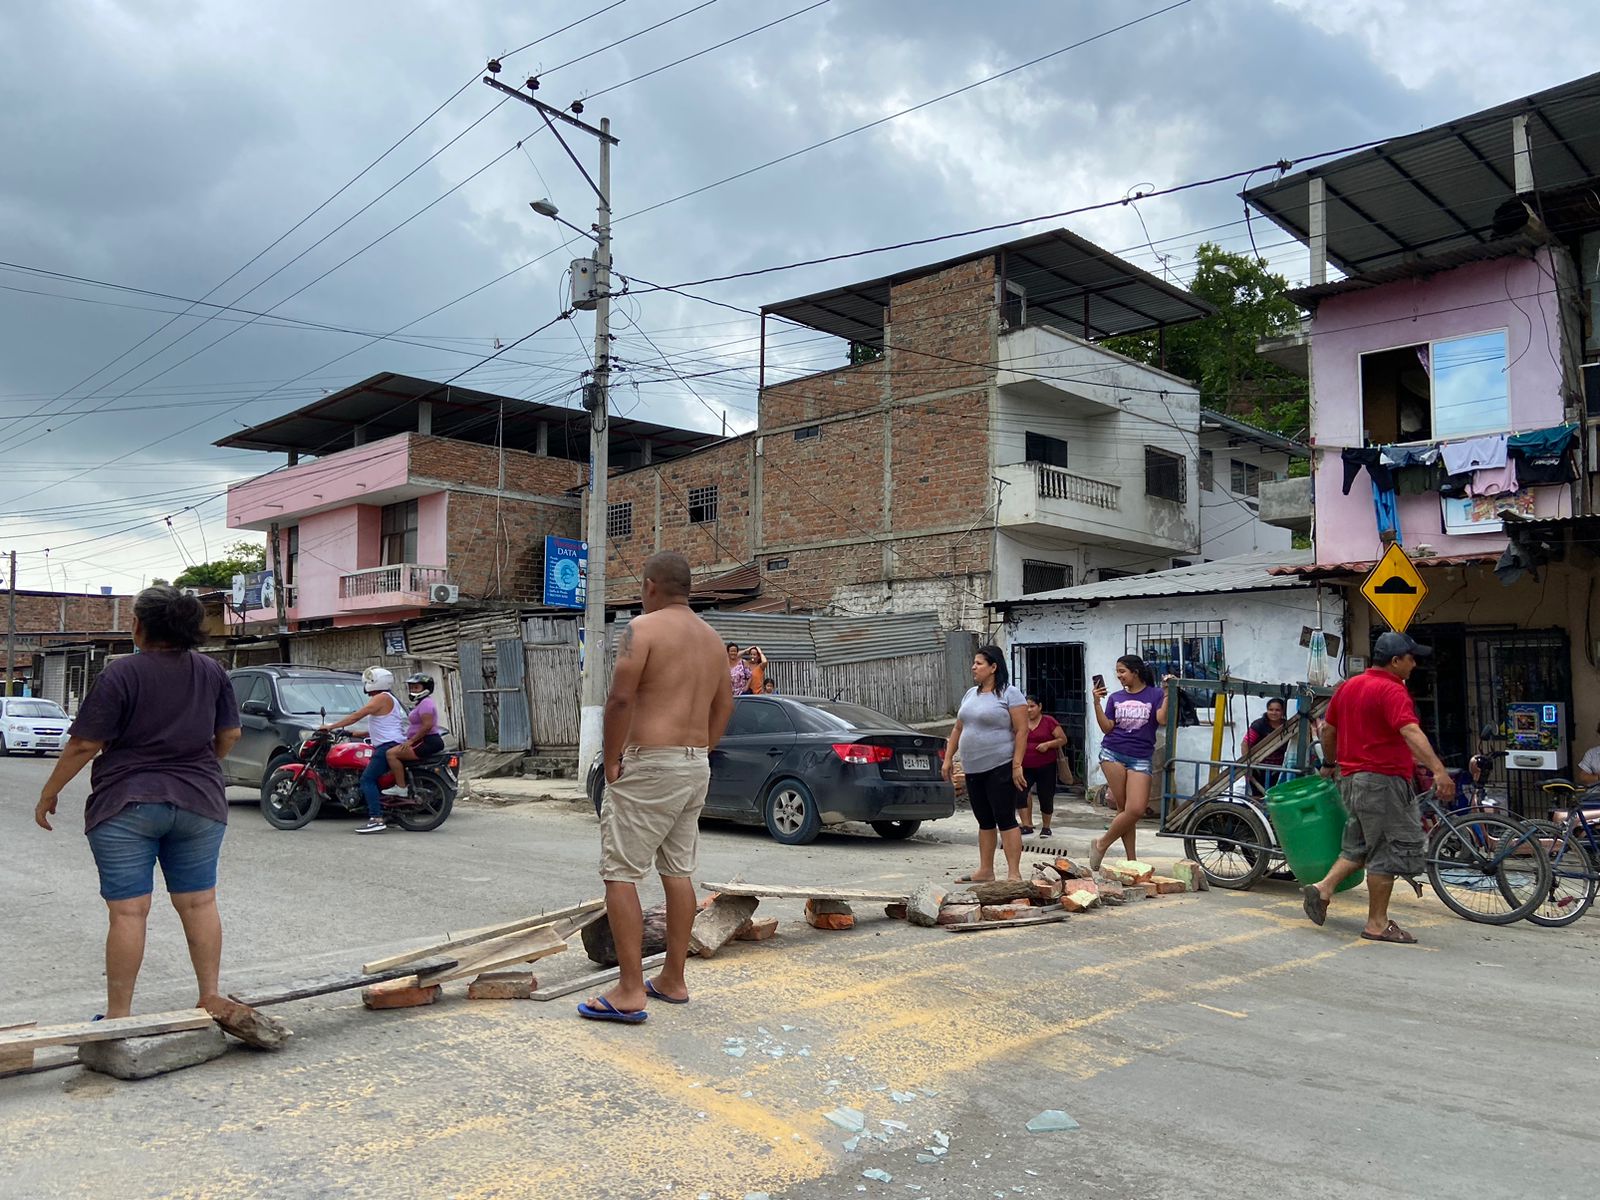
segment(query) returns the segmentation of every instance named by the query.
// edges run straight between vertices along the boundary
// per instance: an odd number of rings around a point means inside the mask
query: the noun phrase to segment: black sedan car
[[[818,698],[765,695],[737,697],[725,735],[710,757],[710,781],[704,817],[765,825],[774,840],[795,846],[813,841],[823,826],[853,821],[870,823],[881,837],[898,840],[912,836],[924,821],[950,817],[956,806],[953,786],[941,778],[943,741],[862,706]],[[587,788],[598,815],[603,800],[604,778],[598,758],[588,771]]]

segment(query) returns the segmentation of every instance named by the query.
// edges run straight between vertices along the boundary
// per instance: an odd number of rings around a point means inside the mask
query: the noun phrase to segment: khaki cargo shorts
[[[1419,874],[1425,867],[1424,838],[1418,806],[1408,779],[1368,772],[1360,772],[1341,777],[1339,784],[1341,797],[1349,816],[1343,835],[1341,853],[1345,859],[1363,864],[1368,873],[1407,877]]]
[[[705,747],[634,747],[624,750],[620,779],[606,786],[601,814],[601,877],[603,881],[638,883],[654,870],[667,877],[691,877],[697,868],[698,820],[704,807],[709,781],[708,753]]]

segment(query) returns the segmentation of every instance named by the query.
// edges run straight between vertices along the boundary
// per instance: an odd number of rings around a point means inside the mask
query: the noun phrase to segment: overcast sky
[[[1173,0],[822,0],[721,0],[536,2],[64,0],[0,8],[0,261],[274,316],[198,309],[161,329],[186,303],[0,266],[0,550],[18,549],[20,586],[129,589],[221,551],[226,484],[278,466],[279,456],[215,449],[213,441],[385,369],[443,380],[560,313],[562,273],[584,244],[526,207],[546,194],[580,227],[593,222],[593,194],[532,111],[476,82],[489,55],[503,55],[508,83],[543,72],[542,99],[564,105],[796,12],[781,24],[593,99],[583,116],[612,119],[614,210],[620,218],[1152,13],[1156,15],[1027,69],[740,179],[616,223],[617,269],[665,284],[1010,221],[1414,130],[1586,74],[1600,50],[1591,7],[1576,0],[1508,8],[1482,0],[1192,0],[1160,13]],[[1184,277],[1196,243],[1208,236],[1233,249],[1248,247],[1236,182],[1064,222],[1143,267]],[[616,354],[641,363],[669,354],[698,370],[754,363],[753,318],[658,292],[622,301]],[[708,430],[754,424],[754,371],[697,382],[698,399],[662,372],[640,371],[613,394],[618,412]],[[593,320],[580,313],[463,380],[487,390],[565,403],[578,386]],[[1001,239],[992,235],[699,289],[745,309],[929,261]],[[771,354],[800,366],[832,366],[837,348],[788,331]],[[254,259],[465,84],[465,89],[378,165],[252,264]],[[1257,243],[1287,275],[1304,274],[1304,254],[1258,220]],[[382,334],[415,320],[400,342],[304,328],[276,317]],[[522,265],[514,275],[434,315],[416,319]],[[571,143],[593,171],[595,147],[578,134]],[[614,49],[609,43],[687,13]],[[510,52],[598,11],[576,27]]]

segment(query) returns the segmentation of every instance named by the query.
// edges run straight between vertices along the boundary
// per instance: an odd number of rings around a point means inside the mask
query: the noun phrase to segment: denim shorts
[[[101,898],[111,902],[149,895],[153,891],[155,863],[159,860],[169,894],[203,892],[216,886],[217,864],[226,824],[165,803],[132,803],[91,830],[87,835],[99,873]]]
[[[1137,757],[1124,754],[1102,747],[1099,752],[1098,761],[1119,763],[1129,770],[1146,774],[1152,774],[1152,759],[1148,757]]]

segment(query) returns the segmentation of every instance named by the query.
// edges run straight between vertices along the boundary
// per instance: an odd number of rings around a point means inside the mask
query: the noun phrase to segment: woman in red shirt
[[[1067,737],[1057,721],[1044,713],[1037,697],[1030,695],[1027,699],[1027,746],[1023,760],[1023,771],[1029,787],[1018,794],[1017,806],[1020,830],[1023,835],[1033,834],[1030,792],[1037,791],[1041,816],[1040,837],[1050,837],[1058,768],[1057,763],[1059,751],[1066,745]]]

